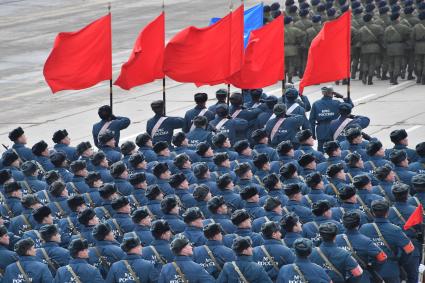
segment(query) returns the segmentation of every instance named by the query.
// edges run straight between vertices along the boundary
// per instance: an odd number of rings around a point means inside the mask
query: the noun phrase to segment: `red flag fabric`
[[[158,17],[148,24],[140,33],[134,45],[132,53],[126,63],[122,66],[120,75],[114,84],[119,86],[123,89],[128,90],[136,86],[142,85],[164,77],[163,68],[165,41],[165,14],[161,13]]]
[[[284,27],[283,16],[281,15],[269,24],[251,32],[249,40],[244,57],[244,62],[240,71],[232,76],[229,82],[235,86],[242,89],[252,89],[261,88],[275,84],[278,81],[284,79]]]
[[[403,228],[405,229],[403,230],[407,230],[413,226],[420,224],[423,222],[423,208],[422,204],[419,204],[419,205],[411,215],[406,222]]]
[[[175,36],[171,40],[166,46],[164,58],[164,71],[166,75],[176,81],[183,82],[192,82],[198,85],[207,84],[213,85],[225,82],[224,80],[240,70],[242,64],[244,48],[243,45],[243,4],[240,7],[213,25],[203,28],[189,27],[181,31]]]
[[[112,79],[112,49],[111,26],[111,15],[109,14],[93,22],[77,32],[62,32],[58,34],[55,40],[53,48],[45,63],[43,73],[46,81],[53,93],[63,90],[73,90],[84,89],[92,86],[101,81]]]
[[[326,22],[321,30],[313,40],[309,49],[307,65],[302,79],[300,83],[300,93],[302,93],[305,86],[313,85],[326,82],[334,81],[351,77],[350,76],[350,57],[351,35],[351,11],[349,10],[343,14],[337,19],[332,21]]]

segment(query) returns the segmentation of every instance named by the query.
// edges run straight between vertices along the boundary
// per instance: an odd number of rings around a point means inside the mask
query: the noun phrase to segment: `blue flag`
[[[261,3],[249,9],[244,11],[244,46],[246,49],[246,47],[248,43],[250,32],[263,26],[263,4]],[[210,21],[210,25],[214,24],[222,18],[212,18]]]

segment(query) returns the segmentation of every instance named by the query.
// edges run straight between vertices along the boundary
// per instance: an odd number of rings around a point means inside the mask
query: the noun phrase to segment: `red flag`
[[[248,44],[245,52],[244,61],[241,71],[231,77],[230,82],[235,86],[242,89],[252,89],[261,88],[275,84],[278,81],[284,79],[284,27],[283,16],[281,15],[269,24],[251,32]]]
[[[420,224],[423,222],[423,208],[422,204],[419,204],[419,205],[411,215],[406,222],[403,228],[405,229],[403,230],[407,230],[413,226]]]
[[[92,86],[103,80],[108,80],[112,79],[112,51],[111,28],[111,15],[109,14],[93,22],[77,32],[62,32],[58,34],[55,40],[53,48],[45,63],[43,72],[45,79],[53,93],[62,90],[73,90],[84,89]]]
[[[215,84],[222,83],[232,75],[240,70],[243,58],[243,4],[238,9],[228,15],[213,25],[203,28],[189,27],[181,31],[175,36],[171,40],[166,46],[164,58],[164,71],[166,75],[176,81],[183,82],[193,82],[199,85],[204,84]]]
[[[134,45],[132,53],[127,62],[122,66],[120,75],[114,84],[119,86],[124,89],[128,90],[136,86],[142,85],[164,77],[164,74],[162,69],[164,58],[165,36],[165,17],[164,13],[162,13],[144,28],[140,33]]]
[[[313,85],[326,82],[334,81],[351,77],[350,76],[350,61],[351,31],[351,11],[349,10],[343,14],[337,19],[332,21],[326,22],[321,30],[313,40],[309,49],[307,65],[302,79],[300,83],[300,93],[302,93],[305,86]]]

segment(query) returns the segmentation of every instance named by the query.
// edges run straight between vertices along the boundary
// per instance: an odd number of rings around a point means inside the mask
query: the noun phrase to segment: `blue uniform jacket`
[[[56,144],[55,143],[54,148],[57,152],[61,151],[65,153],[67,157],[67,161],[68,159],[70,162],[74,161],[78,159],[78,154],[77,156],[76,148],[63,144]]]
[[[246,202],[245,205],[245,210],[249,213],[252,218],[253,219],[254,219],[265,216],[266,214],[266,213],[263,207],[258,203],[250,202]]]
[[[24,145],[24,144],[15,143],[12,145],[12,149],[14,149],[23,162],[28,161],[35,160],[35,156],[32,152],[32,150]]]
[[[113,178],[110,173],[109,169],[101,166],[96,166],[95,169],[95,171],[99,173],[101,176],[101,178],[104,183],[111,183],[113,182]]]
[[[282,266],[293,263],[295,259],[295,257],[293,253],[288,247],[284,246],[283,242],[275,239],[266,239],[264,242],[264,247],[267,251],[272,259],[280,269]],[[253,260],[262,266],[272,280],[275,281],[278,275],[279,271],[275,269],[271,261],[260,247],[255,247],[253,251]]]
[[[306,113],[307,112],[304,108],[304,107],[299,104],[298,105],[290,114],[293,115],[299,115],[303,117],[303,120],[302,129],[311,129],[311,126],[308,119],[307,120]],[[289,109],[292,105],[296,103],[296,101],[287,101],[286,104],[287,109]]]
[[[89,247],[91,247],[95,245],[96,241],[93,236],[92,233],[95,226],[81,226],[80,230],[80,234],[74,235],[71,237],[70,242],[73,240],[78,239],[84,239],[88,241]]]
[[[155,268],[158,272],[158,274],[161,270],[163,265],[162,262],[169,263],[167,262],[172,262],[174,258],[174,256],[171,251],[169,242],[165,240],[154,240],[151,244],[150,246],[143,247],[142,254],[142,258],[154,264]],[[158,253],[162,259],[158,259],[154,251],[153,251],[152,247],[154,247]]]
[[[338,230],[337,234],[343,234],[345,230],[342,224],[339,222],[332,219],[329,219],[323,216],[315,216],[313,221],[306,223],[303,225],[302,234],[304,238],[307,238],[313,241],[313,243],[317,246],[320,244],[321,240],[320,234],[318,228],[321,224],[326,223],[332,223],[336,225]]]
[[[154,136],[152,136],[152,131],[154,127],[157,122],[162,116],[160,115],[155,115],[154,117],[149,119],[147,122],[146,129],[152,138],[152,140],[153,144],[154,144],[160,141],[166,141],[170,146],[172,140],[173,132],[174,130],[183,128],[185,125],[185,121],[183,118],[177,117],[167,117],[156,132]]]
[[[228,215],[222,214],[215,214],[213,213],[210,218],[206,219],[203,221],[203,225],[205,226],[212,223],[218,223],[221,225],[223,230],[225,234],[231,234],[235,233],[237,228],[231,221]]]
[[[280,214],[275,213],[277,212],[271,211],[266,211],[265,216],[257,218],[258,219],[253,220],[252,225],[252,231],[258,233],[260,233],[263,224],[269,221],[273,221],[279,223],[280,223],[281,220],[283,216]]]
[[[294,243],[296,239],[301,238],[303,238],[302,237],[301,233],[291,232],[287,232],[289,233],[285,233],[285,235],[283,239],[283,241],[286,245],[287,247],[292,248],[293,248],[293,243]]]
[[[100,146],[100,148],[99,149],[104,152],[109,163],[109,164],[113,165],[112,164],[117,162],[121,160],[122,156],[121,152],[120,152],[119,148],[114,148],[106,146]]]
[[[100,271],[103,278],[106,278],[109,270],[110,265],[124,258],[126,255],[120,247],[118,242],[114,241],[97,241],[96,239],[95,246],[89,249],[89,257],[88,262]],[[103,260],[106,261],[106,264],[102,264],[101,257],[103,257]]]
[[[345,212],[354,211],[358,212],[360,215],[360,221],[361,225],[362,225],[369,222],[369,220],[367,216],[358,203],[352,203],[344,202],[338,207],[334,207],[330,210],[332,210],[332,219],[341,223],[342,223],[342,218]]]
[[[159,272],[155,268],[153,264],[146,260],[142,259],[141,255],[133,254],[127,254],[122,261],[117,262],[112,265],[105,282],[112,283],[126,282],[130,283],[137,282],[133,279],[131,274],[123,260],[126,260],[131,267],[131,268],[138,278],[140,283],[156,283],[159,276]]]
[[[163,219],[167,221],[170,226],[173,233],[176,234],[181,233],[185,230],[186,226],[185,222],[183,221],[181,216],[173,214],[164,214],[162,218]]]
[[[331,282],[331,280],[323,268],[316,264],[305,258],[301,258],[297,257],[295,263],[298,267],[304,276],[307,281],[311,283],[327,283]],[[283,266],[280,270],[276,283],[288,283],[297,282],[300,280],[300,276],[294,268],[293,264]]]
[[[411,171],[420,174],[425,174],[425,157],[420,157],[419,156],[418,161],[411,163],[408,168],[410,172]]]
[[[266,144],[256,144],[253,149],[253,155],[255,156],[263,153],[267,155],[270,162],[279,160],[279,157],[275,149],[271,147]]]
[[[407,146],[400,144],[395,144],[394,147],[385,151],[386,158],[389,159],[390,153],[396,149],[397,150],[405,150],[406,153],[408,158],[410,164],[411,163],[416,162],[419,157],[418,156],[415,150],[412,149],[407,147]]]
[[[123,235],[124,234],[128,232],[133,231],[135,227],[135,225],[131,218],[132,217],[128,214],[118,212],[114,214],[112,219],[107,220],[107,222],[110,226],[114,233],[117,241],[121,242]],[[114,218],[119,227],[113,223],[115,222],[113,220]]]
[[[69,246],[70,240],[72,236],[73,235],[77,234],[80,229],[81,229],[81,225],[78,221],[76,212],[71,212],[69,216],[65,218],[60,219],[58,225],[61,235],[61,242],[62,246],[67,247]]]
[[[363,129],[367,128],[368,127],[370,123],[370,119],[368,117],[364,116],[355,116],[344,128],[345,129],[350,127],[353,125],[358,125]],[[330,123],[329,132],[330,130],[330,135],[333,137],[336,131],[340,125],[344,122],[347,117],[343,116],[339,116],[338,118],[331,121]],[[341,142],[345,140],[345,136],[340,134],[337,138],[337,141]]]
[[[129,118],[125,117],[116,116],[114,120],[112,120],[110,125],[106,128],[109,130],[114,132],[114,137],[116,142],[116,146],[118,146],[120,139],[120,131],[127,128],[130,124],[130,122],[131,122]],[[97,147],[99,147],[99,143],[98,139],[99,133],[102,128],[107,121],[105,120],[101,120],[93,125],[92,132],[94,142]]]
[[[119,178],[115,178],[114,181],[115,184],[119,193],[124,196],[129,196],[133,191],[133,187],[129,181],[124,179]]]
[[[410,186],[412,186],[412,181],[411,183],[412,178],[417,174],[415,172],[409,171],[409,169],[404,167],[396,166],[394,168],[395,175],[396,173],[396,179],[400,180],[400,182],[404,183]]]
[[[155,152],[153,151],[152,147],[144,146],[140,147],[139,147],[138,151],[143,154],[147,163],[157,160],[157,156]]]
[[[154,241],[154,238],[150,230],[150,226],[136,225],[134,231],[126,233],[124,236],[124,239],[132,237],[138,237],[140,240],[143,247],[148,246]]]
[[[199,157],[196,152],[196,151],[192,149],[187,146],[178,146],[180,147],[175,147],[174,146],[173,151],[175,155],[176,156],[184,153],[188,155],[192,163],[198,162],[199,161]]]
[[[22,236],[22,235],[25,231],[32,230],[37,224],[32,215],[32,209],[24,209],[24,210],[21,214],[16,216],[10,220],[10,225],[9,223],[8,231],[18,236]],[[28,221],[29,225],[27,223]]]
[[[191,257],[185,256],[176,256],[175,261],[178,266],[188,282],[199,283],[215,282],[215,279],[202,267],[198,264],[193,261]],[[171,263],[166,263],[168,264],[164,265],[160,273],[158,283],[169,283],[178,282],[183,279],[177,272],[175,268]]]
[[[187,191],[189,190],[186,190],[177,188],[175,189],[175,193],[180,199],[180,200],[185,208],[195,207],[197,205],[197,201],[194,198],[192,194]]]
[[[206,244],[207,240],[204,235],[203,230],[204,229],[192,226],[186,226],[185,230],[181,233],[191,242],[192,245],[196,247],[199,246]]]
[[[218,277],[223,266],[227,262],[237,260],[233,250],[223,245],[222,241],[211,240],[207,240],[206,244],[211,251],[215,258],[216,262],[220,265],[220,269],[218,269],[214,261],[212,260],[204,246],[195,247],[193,251],[193,257],[194,261],[200,265],[211,275],[216,278]]]
[[[238,267],[248,282],[255,282],[270,283],[273,281],[269,277],[267,273],[260,265],[253,261],[253,256],[248,256],[241,255],[237,257],[235,263]],[[227,262],[224,266],[222,271],[217,279],[217,283],[237,283],[241,282],[241,280],[232,263],[233,262]]]
[[[224,245],[230,248],[231,248],[232,244],[233,244],[233,240],[239,236],[242,237],[250,237],[252,241],[252,246],[255,247],[264,244],[264,240],[260,234],[258,233],[253,232],[251,229],[247,228],[237,228],[235,233],[233,234],[229,234],[225,235],[223,241]]]
[[[192,109],[188,110],[185,114],[184,118],[185,122],[183,129],[184,132],[187,133],[189,132],[191,127],[193,123],[193,119],[198,116],[202,110],[206,108],[207,107],[202,107],[196,106]],[[215,114],[216,113],[209,110],[207,110],[202,116],[206,117],[208,121],[208,122],[214,119]]]
[[[19,256],[19,261],[23,269],[32,283],[49,283],[53,282],[53,278],[51,273],[46,265],[38,261],[36,257],[32,256]],[[5,273],[3,277],[3,282],[24,282],[23,277],[16,263],[13,263],[6,267]]]
[[[217,116],[211,121],[210,120],[209,126],[211,131],[215,131],[217,133],[222,133],[226,135],[229,139],[232,145],[233,144],[234,144],[236,140],[236,132],[242,132],[248,129],[248,124],[247,120],[242,119],[238,118],[230,119],[218,130],[215,128],[219,122],[223,119],[228,119],[226,118],[221,118]]]
[[[297,160],[304,154],[310,154],[314,156],[316,160],[317,165],[318,164],[326,161],[326,159],[322,152],[315,150],[312,146],[308,145],[300,145],[298,149],[295,151],[294,155],[294,159]]]
[[[56,272],[56,271],[59,267],[67,265],[71,259],[69,250],[66,249],[59,246],[59,244],[55,242],[47,242],[43,244],[41,248],[37,249],[36,255],[37,259],[47,265],[49,269],[53,276],[55,276]],[[46,252],[52,263],[54,264],[55,268],[52,268],[48,263],[41,249],[42,247]]]
[[[53,164],[48,157],[42,156],[36,156],[35,159],[43,168],[46,172],[54,169],[54,165]]]
[[[25,178],[24,174],[17,168],[12,166],[5,166],[5,167],[1,169],[9,169],[11,171],[13,179],[16,181],[23,181]]]
[[[212,132],[202,128],[194,128],[194,129],[186,134],[190,147],[195,148],[201,142],[206,142],[210,145],[212,145],[212,136],[213,136]]]
[[[18,255],[13,251],[9,250],[7,246],[5,246],[2,244],[0,244],[0,259],[1,257],[0,265],[0,269],[4,271],[5,271],[6,267],[11,264],[17,261],[18,259]],[[0,277],[0,282],[4,282],[2,281],[1,280],[1,275]]]
[[[272,140],[271,137],[271,133],[273,129],[279,118],[274,118],[270,120],[266,123],[265,129],[269,137],[269,141],[272,146],[276,147],[280,142],[288,140],[294,143],[296,143],[295,135],[303,124],[303,117],[298,115],[292,115],[288,116],[285,116],[285,119],[278,129]]]
[[[69,265],[82,282],[99,283],[103,283],[105,282],[101,275],[99,270],[91,265],[87,263],[86,259],[81,259],[72,259],[69,264]],[[53,281],[48,281],[51,282],[57,283],[72,282],[75,280],[71,274],[68,270],[66,266],[65,266],[58,269],[57,273]]]
[[[304,195],[301,201],[301,204],[307,207],[311,208],[313,203],[314,203],[320,200],[326,200],[331,204],[329,205],[334,206],[338,203],[337,202],[336,198],[327,194],[325,194],[323,190],[319,189],[311,189],[310,193],[306,195]]]
[[[85,178],[80,176],[74,176],[72,179],[72,181],[67,183],[67,189],[68,191],[70,196],[77,194],[83,194],[88,192],[89,191],[89,187],[87,183],[85,182]]]
[[[241,199],[239,194],[236,193],[232,190],[221,190],[221,194],[223,197],[225,201],[228,206],[232,211],[235,210],[244,208],[245,204],[245,202]]]
[[[286,206],[288,210],[288,211],[293,212],[300,218],[300,222],[302,223],[306,223],[312,221],[313,219],[313,215],[310,209],[304,206],[299,202],[294,200],[289,200]]]
[[[44,190],[46,190],[48,187],[47,183],[44,181],[38,180],[37,177],[33,176],[27,176],[23,182],[22,180],[21,187],[22,189],[24,194],[29,194],[38,192]],[[29,192],[29,191],[26,185],[27,183],[32,192]]]

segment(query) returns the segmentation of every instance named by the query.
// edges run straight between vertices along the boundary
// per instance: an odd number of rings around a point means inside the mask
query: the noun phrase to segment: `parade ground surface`
[[[91,132],[92,124],[98,121],[97,107],[109,103],[109,82],[103,82],[89,89],[78,91],[65,91],[52,95],[44,80],[42,72],[43,65],[52,47],[57,33],[63,31],[76,31],[97,18],[107,13],[107,0],[0,0],[0,106],[0,142],[8,145],[10,142],[7,137],[9,131],[19,126],[23,127],[29,139],[29,146],[43,138],[52,145],[51,137],[54,131],[61,129],[67,129],[74,145],[81,141],[92,141]],[[351,94],[355,107],[353,113],[370,117],[371,123],[365,132],[379,138],[386,146],[390,146],[389,133],[394,129],[405,128],[409,135],[410,148],[425,140],[425,86],[416,85],[415,81],[399,80],[399,85],[391,86],[388,81],[375,80],[373,86],[365,86],[358,80],[352,81]],[[117,78],[122,64],[127,60],[135,40],[141,28],[161,12],[161,0],[117,0],[112,2],[113,60],[113,78]],[[131,117],[132,123],[130,127],[122,132],[122,140],[134,139],[138,133],[145,131],[146,121],[153,115],[150,109],[150,102],[162,98],[162,80],[127,91],[114,87],[114,114]],[[211,17],[219,17],[228,13],[228,0],[166,0],[166,35],[167,41],[180,30],[190,25],[202,27],[207,25]],[[183,84],[167,79],[167,116],[182,116],[189,108],[193,107],[193,94],[197,92],[205,92],[209,94],[210,104],[214,103],[215,89],[226,87],[222,85],[197,88],[192,84]],[[312,103],[320,97],[320,86],[312,86],[305,89],[305,93]],[[264,89],[268,95],[281,96],[281,86],[279,84]],[[335,90],[345,95],[347,86],[335,86]],[[251,7],[259,2],[245,1],[245,7]],[[240,5],[235,0],[233,6]],[[240,90],[232,87],[232,91]]]

